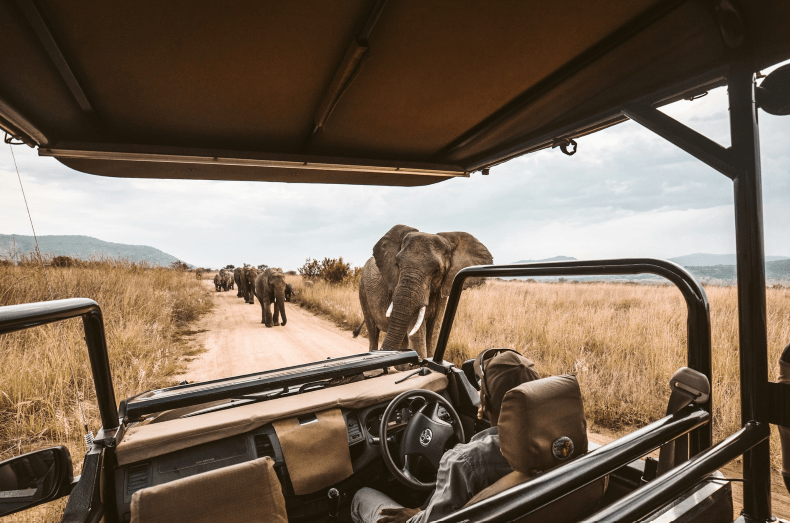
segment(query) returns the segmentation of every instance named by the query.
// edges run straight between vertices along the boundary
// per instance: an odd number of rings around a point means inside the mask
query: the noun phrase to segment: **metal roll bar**
[[[692,405],[623,437],[598,448],[565,465],[554,469],[527,482],[507,490],[441,519],[438,523],[457,523],[469,521],[480,523],[509,522],[534,512],[560,498],[577,490],[607,475],[621,467],[651,452],[665,443],[685,434],[696,428],[709,424],[710,414],[698,407]]]
[[[708,300],[704,290],[690,273],[678,265],[665,260],[639,258],[635,259],[622,259],[482,266],[467,267],[458,272],[453,281],[437,343],[434,360],[437,364],[442,362],[465,281],[474,277],[501,277],[584,276],[654,274],[666,278],[679,289],[685,300],[687,307],[687,366],[704,374],[712,384],[711,339],[711,326]],[[691,456],[712,445],[712,428],[709,424],[692,433],[690,446]],[[700,405],[707,413],[712,413],[712,399]]]
[[[43,302],[0,307],[0,335],[76,317],[82,318],[85,335],[103,430],[108,432],[120,426],[110,369],[101,310],[98,304],[93,300],[84,298],[73,298]]]
[[[666,504],[667,500],[675,498],[704,479],[713,472],[767,439],[770,435],[769,426],[758,422],[749,422],[740,430],[713,447],[674,468],[665,474],[625,496],[584,521],[586,523],[599,523],[630,522],[638,520]]]

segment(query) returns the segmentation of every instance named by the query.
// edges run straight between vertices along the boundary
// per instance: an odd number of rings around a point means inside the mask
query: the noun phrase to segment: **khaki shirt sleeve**
[[[437,475],[437,488],[430,499],[427,508],[410,519],[408,523],[425,523],[438,520],[461,509],[474,495],[480,487],[476,472],[469,464],[464,455],[452,448],[442,457]]]

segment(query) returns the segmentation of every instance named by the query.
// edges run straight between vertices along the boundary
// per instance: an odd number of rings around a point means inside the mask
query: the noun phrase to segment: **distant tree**
[[[320,272],[321,266],[319,260],[313,260],[308,257],[302,267],[298,269],[299,274],[301,274],[305,279],[310,280],[318,279],[320,276]]]
[[[285,272],[287,273],[285,274],[290,275],[297,275],[297,271],[293,270],[289,270]]]
[[[235,265],[231,264],[229,264],[224,267],[226,269],[235,269]]]
[[[350,283],[354,283],[358,282],[362,269],[361,267],[352,268],[350,264],[345,262],[342,257],[336,259],[327,257],[320,261],[308,258],[303,266],[297,270],[306,280],[315,280],[320,279],[333,284]]]
[[[269,266],[265,264],[257,265],[258,269],[265,270],[269,268]]]
[[[336,284],[344,282],[351,275],[351,269],[350,264],[344,262],[342,256],[338,259],[325,258],[321,263],[320,276],[327,282]]]
[[[188,264],[179,260],[174,260],[176,261],[171,262],[169,266],[172,269],[180,271],[187,271],[189,268]]]
[[[51,265],[55,267],[72,267],[79,266],[79,260],[69,256],[54,256],[51,261]]]

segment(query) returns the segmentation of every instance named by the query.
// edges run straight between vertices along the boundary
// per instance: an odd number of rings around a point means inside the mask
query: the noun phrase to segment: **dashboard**
[[[131,521],[130,507],[132,495],[140,489],[165,483],[178,479],[267,456],[271,457],[275,463],[275,470],[282,486],[290,521],[312,521],[316,514],[325,514],[327,501],[325,490],[310,495],[296,496],[294,492],[277,435],[272,424],[267,424],[251,432],[195,446],[117,468],[115,474],[116,504],[120,521]],[[341,492],[341,504],[348,503],[356,491],[367,483],[366,475],[375,463],[382,464],[378,441],[380,425],[388,402],[357,410],[341,409],[347,430],[349,448],[354,475],[335,486]],[[396,411],[388,427],[389,445],[394,443],[413,415],[422,405],[422,398],[416,398]],[[439,406],[438,416],[452,425],[452,417],[443,407]]]

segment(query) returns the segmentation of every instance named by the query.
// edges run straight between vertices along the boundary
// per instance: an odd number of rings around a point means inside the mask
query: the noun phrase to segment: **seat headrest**
[[[586,453],[588,445],[586,423],[580,389],[575,375],[554,376],[524,383],[508,391],[504,397],[498,422],[501,452],[513,469],[528,475],[534,475]]]

